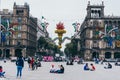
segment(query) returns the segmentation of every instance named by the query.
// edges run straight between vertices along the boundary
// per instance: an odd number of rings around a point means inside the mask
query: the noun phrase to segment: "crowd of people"
[[[37,58],[29,57],[28,60],[28,64],[30,69],[33,70],[39,68],[37,67],[41,67],[41,64],[39,58]]]
[[[93,62],[90,63],[84,62],[84,65],[83,63],[83,59],[80,59],[79,61],[81,65],[82,63],[83,67],[83,70],[86,71],[95,71],[96,69],[96,65],[99,64],[100,61],[97,59],[94,60],[94,64]],[[38,69],[36,68],[41,67],[41,64],[39,59],[34,57],[29,57],[27,61],[29,67],[27,67],[31,70]],[[17,79],[18,78],[20,77],[21,79],[22,75],[22,70],[24,67],[24,61],[23,57],[18,57],[16,61],[17,70],[16,75]],[[54,64],[52,64],[49,72],[52,73],[63,74],[65,72],[65,68],[64,65],[61,64],[56,67]],[[109,62],[105,62],[104,67],[104,69],[112,69],[112,64]],[[0,77],[4,77],[5,79],[5,71],[4,71],[2,66],[0,66]],[[71,60],[69,61],[71,62],[67,62],[66,65],[73,65],[75,61]],[[115,61],[115,66],[120,66],[120,63],[116,62]]]

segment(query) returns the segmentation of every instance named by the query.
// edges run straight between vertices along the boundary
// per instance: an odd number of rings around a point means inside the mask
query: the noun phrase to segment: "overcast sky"
[[[73,23],[77,21],[78,22],[81,24],[83,21],[86,15],[86,10],[88,2],[89,1],[90,1],[90,4],[102,4],[102,1],[104,1],[105,9],[104,8],[105,12],[105,15],[112,15],[119,16],[120,14],[120,0],[4,0],[0,0],[0,9],[8,9],[13,10],[13,5],[15,1],[17,5],[24,5],[25,1],[26,2],[29,4],[30,8],[30,14],[33,16],[39,18],[37,19],[41,19],[41,16],[44,16],[48,22],[49,24],[48,28],[47,29],[49,33],[50,37],[52,37],[53,40],[56,36],[57,38],[57,34],[54,33],[54,32],[56,28],[56,24],[60,21],[64,23],[66,31],[68,32],[62,36],[65,37],[67,36],[70,37],[75,33],[72,24]],[[66,40],[63,45],[62,51],[64,49],[64,45],[70,41]],[[57,41],[56,42],[57,44]]]

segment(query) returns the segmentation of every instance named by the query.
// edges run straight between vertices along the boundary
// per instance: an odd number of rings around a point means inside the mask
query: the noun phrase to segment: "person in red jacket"
[[[5,72],[3,72],[3,69],[1,65],[0,68],[0,77],[6,77],[4,76]]]
[[[90,70],[93,71],[95,70],[95,67],[92,63],[90,64],[91,66]]]
[[[34,70],[34,58],[32,56],[31,62],[30,62],[32,70]]]

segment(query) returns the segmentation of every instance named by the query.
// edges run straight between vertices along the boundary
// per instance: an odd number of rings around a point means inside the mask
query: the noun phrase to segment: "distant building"
[[[16,3],[14,3],[13,9],[12,13],[11,11],[10,13],[8,9],[4,9],[3,11],[0,11],[1,19],[2,26],[5,26],[3,27],[1,27],[1,31],[3,30],[4,32],[5,34],[5,38],[4,40],[4,35],[3,37],[1,33],[2,38],[1,36],[0,47],[0,55],[1,57],[18,56],[23,56],[25,57],[29,55],[29,56],[33,56],[36,51],[37,37],[37,18],[31,16],[30,13],[29,5],[26,3],[23,5],[16,5]],[[2,29],[5,28],[7,29],[5,30]]]
[[[81,30],[77,33],[80,37],[80,52],[84,57],[86,60],[90,60],[94,58],[104,58],[108,59],[112,58],[112,59],[116,58],[120,58],[120,16],[118,17],[111,15],[113,16],[105,16],[104,13],[104,5],[103,1],[101,5],[91,5],[89,1],[88,3],[87,8],[87,14],[84,21],[81,26],[80,29]]]

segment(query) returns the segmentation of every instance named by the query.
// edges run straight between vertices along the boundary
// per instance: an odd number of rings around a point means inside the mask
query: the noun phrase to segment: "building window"
[[[118,26],[120,26],[120,21],[118,21]]]
[[[18,28],[19,31],[21,31],[21,25],[19,25]]]
[[[18,38],[21,38],[21,33],[18,33]]]
[[[23,12],[25,11],[21,10],[16,10],[16,14],[19,15],[23,15]]]

